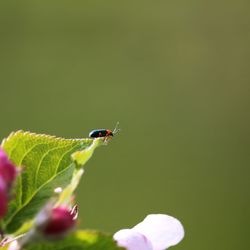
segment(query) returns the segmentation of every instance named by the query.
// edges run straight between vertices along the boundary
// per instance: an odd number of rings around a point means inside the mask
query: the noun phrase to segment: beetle
[[[114,130],[113,131],[108,129],[97,129],[93,130],[89,133],[89,137],[93,138],[97,138],[104,137],[104,141],[105,140],[108,138],[112,137],[121,130],[119,129],[118,128],[119,122],[117,122],[117,123]]]

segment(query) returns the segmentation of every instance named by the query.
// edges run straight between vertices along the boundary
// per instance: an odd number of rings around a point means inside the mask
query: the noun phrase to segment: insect
[[[120,131],[120,129],[118,129],[119,123],[118,121],[113,131],[108,129],[99,129],[93,130],[89,133],[89,137],[93,138],[97,138],[104,137],[105,142],[106,140],[107,139],[113,137],[114,135]]]

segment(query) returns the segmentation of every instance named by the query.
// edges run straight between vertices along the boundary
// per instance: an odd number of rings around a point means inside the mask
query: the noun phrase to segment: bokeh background
[[[14,1],[9,0],[0,2],[0,138],[7,136],[11,131],[21,129],[67,137],[86,137],[89,131],[96,128],[113,128],[118,120],[122,130],[107,147],[100,148],[86,166],[86,172],[78,190],[77,198],[79,203],[81,228],[94,228],[109,232],[134,225],[150,213],[167,213],[179,218],[185,226],[186,238],[175,249],[209,250],[214,249],[222,250],[249,249],[250,199],[250,156],[249,152],[250,100],[250,30],[249,1],[201,1],[195,0],[161,1]]]

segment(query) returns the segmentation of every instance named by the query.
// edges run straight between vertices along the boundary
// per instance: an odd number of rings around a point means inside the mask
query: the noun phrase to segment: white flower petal
[[[58,187],[54,189],[54,191],[56,194],[60,194],[62,192],[62,188],[60,187]]]
[[[19,245],[17,240],[14,241],[9,244],[8,250],[20,250],[21,248],[21,246]]]
[[[136,225],[133,229],[142,234],[146,236],[151,242],[153,246],[153,250],[163,250],[171,246],[173,246],[177,244],[183,239],[184,235],[184,229],[181,223],[175,218],[174,217],[162,214],[151,214],[146,217],[142,222]]]
[[[114,234],[113,238],[117,241],[118,246],[126,248],[128,250],[153,250],[153,247],[150,241],[142,234],[131,229],[122,229]]]

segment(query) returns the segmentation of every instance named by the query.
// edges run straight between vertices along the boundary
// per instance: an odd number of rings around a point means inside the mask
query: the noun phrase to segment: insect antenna
[[[112,131],[114,135],[120,131],[122,130],[119,128],[119,120],[116,124],[116,125],[113,131]]]

